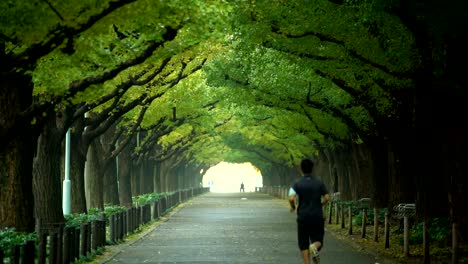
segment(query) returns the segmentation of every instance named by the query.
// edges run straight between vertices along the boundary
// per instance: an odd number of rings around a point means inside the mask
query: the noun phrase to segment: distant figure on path
[[[297,216],[297,223],[298,245],[304,260],[304,264],[309,264],[311,254],[315,264],[319,262],[319,251],[323,245],[324,229],[324,220],[322,208],[329,200],[329,195],[326,187],[323,182],[314,176],[312,176],[312,172],[314,164],[312,160],[308,159],[303,159],[301,163],[302,177],[296,181],[289,191],[289,202],[293,213],[296,209],[296,197],[298,197]]]
[[[240,192],[245,192],[244,185],[244,184],[242,181],[240,187]]]

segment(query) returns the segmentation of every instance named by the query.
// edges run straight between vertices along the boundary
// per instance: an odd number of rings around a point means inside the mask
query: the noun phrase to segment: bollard
[[[111,216],[110,214],[109,221],[109,226],[110,236],[110,240],[113,244],[115,241],[115,216],[113,213]]]
[[[124,211],[120,214],[122,214],[122,238],[126,237],[128,232],[127,227],[127,211]]]
[[[352,209],[351,204],[348,208],[348,213],[349,225],[348,234],[351,235],[353,234],[353,230],[352,215]]]
[[[404,216],[404,248],[404,252],[405,256],[409,256],[409,220],[408,216]]]
[[[159,205],[158,201],[155,201],[154,204],[153,216],[153,220],[159,218]]]
[[[329,206],[329,211],[328,224],[332,224],[332,220],[333,208],[333,201],[331,201],[327,204],[329,205],[328,208]]]
[[[362,223],[362,233],[361,238],[365,238],[366,234],[367,220],[367,210],[365,207],[362,212],[363,212]]]
[[[385,214],[385,245],[385,249],[389,248],[389,239],[390,233],[389,218],[389,214],[387,211]]]
[[[69,248],[69,256],[70,262],[74,262],[75,258],[75,228],[73,227],[69,227],[67,228],[68,230]]]
[[[33,240],[27,240],[23,246],[21,247],[23,252],[22,253],[23,257],[21,263],[23,264],[27,264],[34,263],[35,257],[35,241]]]
[[[341,228],[344,229],[345,229],[345,208],[344,208],[345,206],[342,202],[340,206],[341,216]]]
[[[362,231],[361,238],[365,238],[366,234],[367,222],[367,211],[370,207],[371,199],[369,198],[360,198],[362,199],[358,200],[359,204],[359,208],[363,209],[362,210],[363,217],[362,218]]]
[[[374,210],[374,241],[377,242],[378,242],[378,230],[379,226],[378,217],[378,212],[377,208],[372,209]]]
[[[46,263],[47,251],[46,253],[47,247],[47,237],[48,237],[47,233],[43,232],[39,232],[39,245],[38,260],[38,264],[44,264]],[[0,263],[2,263],[1,261]]]
[[[50,247],[49,252],[50,250],[49,259],[49,264],[56,264],[58,263],[57,256],[56,251],[57,253],[57,246],[58,234],[55,232],[50,235]]]
[[[98,247],[98,227],[97,220],[92,220],[90,224],[91,224],[91,237],[92,235],[91,244],[91,249],[94,251],[96,251]]]
[[[61,224],[58,229],[57,244],[57,261],[60,262],[63,260],[63,239],[64,225]]]
[[[65,227],[63,231],[63,254],[62,263],[67,264],[71,263],[70,262],[70,238],[69,231],[70,231],[69,227]]]
[[[79,259],[80,255],[80,238],[81,230],[79,227],[75,228],[74,227],[75,236],[74,234],[75,244],[74,251],[75,249],[74,256],[77,259]]]
[[[398,205],[394,207],[394,211],[396,211],[396,217],[400,219],[403,218],[404,228],[404,247],[403,249],[405,256],[409,256],[409,217],[414,216],[416,212],[416,205],[414,204],[398,204]]]
[[[126,220],[127,226],[127,231],[128,233],[132,233],[133,232],[132,225],[132,220],[131,216],[132,216],[131,212],[131,208],[129,208],[126,210],[127,214],[126,212],[127,222]]]
[[[80,248],[80,255],[82,256],[86,256],[87,254],[88,231],[88,224],[86,223],[82,223],[80,229],[80,241],[81,239]]]

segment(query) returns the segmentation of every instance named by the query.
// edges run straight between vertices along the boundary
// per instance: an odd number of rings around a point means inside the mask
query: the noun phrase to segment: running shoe
[[[318,250],[315,245],[316,244],[312,244],[309,246],[309,250],[311,257],[312,255],[312,259],[315,264],[319,264],[320,263],[320,259]]]

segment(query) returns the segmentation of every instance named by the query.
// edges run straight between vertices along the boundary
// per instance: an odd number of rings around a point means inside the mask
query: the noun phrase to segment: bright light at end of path
[[[203,177],[203,187],[210,187],[211,192],[231,193],[236,192],[240,192],[241,183],[244,183],[245,192],[254,192],[256,187],[262,187],[263,185],[261,171],[250,163],[232,163],[222,162],[208,169]]]

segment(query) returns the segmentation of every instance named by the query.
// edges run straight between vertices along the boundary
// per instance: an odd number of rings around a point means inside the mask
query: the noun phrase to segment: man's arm
[[[322,201],[322,207],[324,205],[329,201],[330,197],[328,193],[324,195]]]
[[[293,212],[296,208],[296,203],[295,205],[296,199],[296,193],[293,188],[290,188],[289,193],[289,197],[290,211]]]

